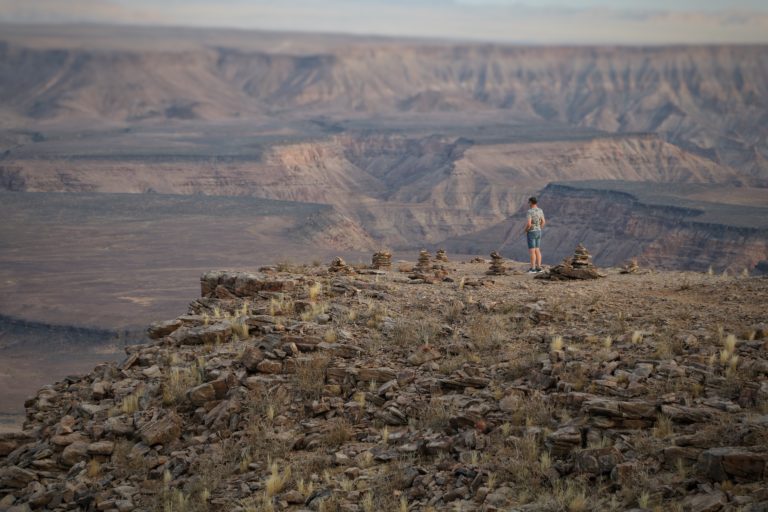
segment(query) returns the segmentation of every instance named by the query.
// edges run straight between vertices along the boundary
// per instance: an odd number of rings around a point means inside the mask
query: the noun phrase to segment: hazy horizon
[[[511,0],[418,0],[414,2],[370,0],[297,0],[276,4],[262,0],[228,0],[225,7],[209,0],[170,0],[158,6],[147,0],[30,0],[23,3],[13,0],[0,0],[0,22],[42,24],[85,23],[246,29],[402,37],[412,37],[534,44],[611,44],[626,45],[768,43],[768,5],[754,0],[740,0],[732,2],[673,0],[667,2],[628,0],[613,3],[603,0],[541,0],[522,2]]]

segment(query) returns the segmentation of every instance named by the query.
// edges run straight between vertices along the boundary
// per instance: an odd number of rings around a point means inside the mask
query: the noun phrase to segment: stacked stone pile
[[[440,248],[442,249],[438,249],[435,256],[435,260],[439,262],[447,263],[449,261],[445,249]]]
[[[579,280],[596,279],[602,277],[606,277],[593,264],[591,260],[591,256],[587,249],[580,243],[576,248],[572,257],[565,259],[562,263],[551,268],[547,271],[537,275],[536,279],[563,280]]]
[[[486,274],[487,275],[506,275],[507,271],[505,266],[503,258],[497,251],[493,251],[490,255],[491,259],[490,267]]]
[[[391,269],[392,263],[392,256],[391,252],[385,251],[380,251],[373,254],[372,259],[372,268],[380,270],[387,270]]]
[[[425,273],[430,271],[432,267],[431,256],[429,252],[425,250],[420,250],[418,260],[414,270],[417,273]]]

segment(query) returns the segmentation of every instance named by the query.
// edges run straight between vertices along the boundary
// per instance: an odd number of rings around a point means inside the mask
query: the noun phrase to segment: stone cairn
[[[438,249],[435,256],[435,260],[439,262],[447,263],[449,261],[445,249],[440,248],[442,249]]]
[[[639,269],[637,258],[633,258],[628,262],[624,265],[620,271],[621,274],[631,274],[636,273]]]
[[[490,255],[491,259],[490,269],[486,272],[486,275],[506,275],[506,270],[503,258],[497,251],[493,251]]]
[[[372,268],[380,270],[387,270],[391,269],[392,263],[392,254],[387,251],[380,251],[373,254],[372,259]]]
[[[580,243],[576,248],[572,257],[566,259],[560,264],[553,267],[546,272],[539,274],[535,277],[541,279],[560,280],[585,279],[596,279],[601,277],[605,277],[593,264],[591,260],[591,256],[586,248]]]
[[[340,257],[335,257],[332,261],[328,269],[329,272],[336,273],[350,274],[355,273],[354,269],[346,263],[344,259]]]
[[[432,267],[431,258],[430,253],[426,250],[420,250],[418,260],[414,270],[417,273],[425,273],[430,271]]]

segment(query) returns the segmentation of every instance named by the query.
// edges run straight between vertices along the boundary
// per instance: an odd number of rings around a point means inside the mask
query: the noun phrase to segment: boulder
[[[89,438],[85,435],[79,432],[75,432],[68,434],[56,435],[51,438],[52,443],[57,446],[65,447],[76,442],[82,442],[86,443],[90,442]]]
[[[425,344],[415,349],[413,353],[409,356],[407,360],[409,364],[418,366],[430,361],[438,359],[442,357],[441,352],[431,345]]]
[[[150,325],[147,331],[149,337],[153,339],[159,339],[169,335],[178,329],[182,324],[181,320],[177,319],[157,322]]]
[[[574,461],[576,472],[594,475],[599,475],[610,474],[614,467],[625,460],[620,451],[614,447],[600,448],[586,449],[576,454]]]
[[[187,328],[183,327],[175,331],[171,336],[177,345],[190,345],[211,344],[220,343],[228,341],[232,334],[231,326],[227,323],[218,323],[211,325]]]
[[[689,407],[678,405],[661,405],[661,412],[669,417],[673,421],[677,423],[699,423],[706,422],[713,417],[713,411],[707,408],[699,407]]]
[[[8,432],[6,433],[0,433],[0,457],[4,457],[23,445],[31,442],[35,439],[32,435],[26,432]]]
[[[10,466],[5,468],[0,469],[0,488],[16,488],[18,489],[26,487],[31,482],[37,480],[37,475],[32,471],[15,466]]]
[[[87,453],[94,455],[103,455],[107,456],[112,454],[114,450],[114,442],[110,441],[97,441],[99,442],[90,443],[87,448]]]
[[[717,490],[707,494],[699,494],[687,496],[683,501],[683,509],[687,512],[716,512],[722,509],[727,503],[727,499],[724,493],[718,490]]]
[[[262,362],[265,358],[264,353],[256,347],[250,346],[245,348],[240,358],[240,360],[246,369],[250,372],[254,372],[258,371],[258,364]]]
[[[196,406],[200,406],[210,401],[215,400],[216,396],[216,392],[215,389],[211,383],[204,383],[192,388],[187,391],[187,397],[192,404]]]
[[[134,432],[134,427],[133,418],[126,415],[109,417],[105,422],[104,427],[106,432],[116,435],[128,436]]]
[[[698,456],[697,469],[699,473],[714,481],[733,480],[739,482],[755,482],[760,481],[768,475],[766,468],[768,461],[768,453],[755,453],[739,447],[718,447],[705,450]]]
[[[93,400],[99,401],[107,397],[111,391],[111,382],[107,381],[97,381],[92,384],[91,391]]]
[[[257,364],[257,370],[262,373],[273,374],[279,374],[282,370],[282,363],[279,361],[266,359]]]
[[[89,443],[78,441],[67,445],[60,456],[61,463],[67,466],[71,466],[77,463],[88,459],[88,453]]]
[[[151,446],[158,444],[165,444],[178,438],[181,434],[181,429],[182,421],[179,416],[172,412],[160,418],[149,422],[143,425],[139,432],[142,440],[146,445]]]

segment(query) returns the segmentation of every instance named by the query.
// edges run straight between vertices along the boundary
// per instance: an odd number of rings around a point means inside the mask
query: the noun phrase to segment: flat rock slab
[[[738,482],[755,482],[764,479],[768,473],[768,453],[755,453],[739,447],[716,447],[704,451],[698,456],[697,468],[698,472],[711,479],[717,481],[734,480]]]

